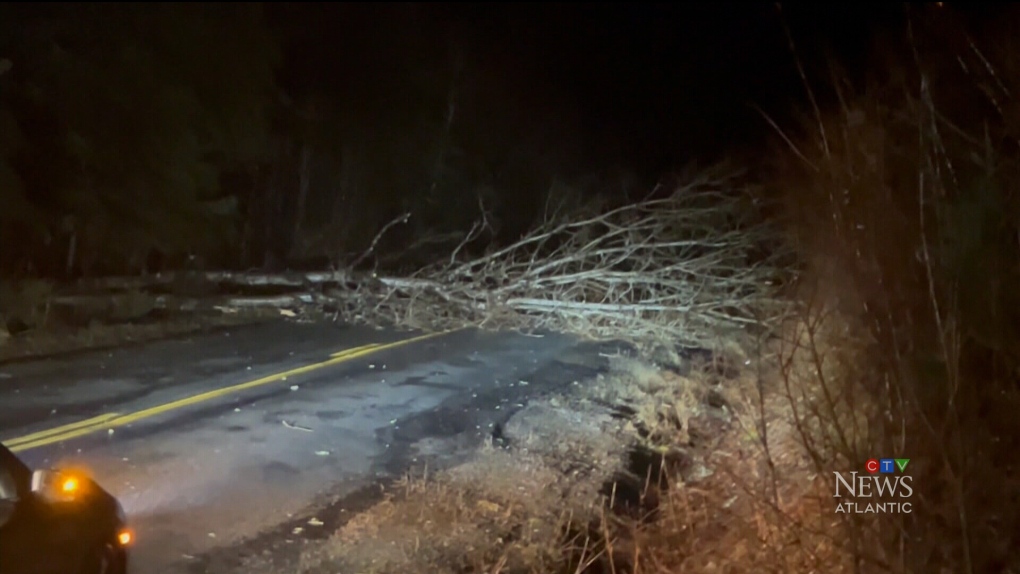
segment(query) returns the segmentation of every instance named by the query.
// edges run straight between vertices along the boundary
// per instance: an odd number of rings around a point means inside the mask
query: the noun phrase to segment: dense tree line
[[[249,170],[266,157],[268,138],[266,110],[271,101],[278,49],[259,11],[251,6],[42,4],[6,4],[0,17],[0,48],[5,70],[0,79],[0,238],[0,268],[6,274],[72,275],[141,269],[153,253],[176,259],[199,253],[226,253],[237,240],[237,211],[222,183],[224,174]]]
[[[455,242],[484,211],[490,224],[486,240],[512,235],[530,226],[556,176],[571,177],[581,147],[561,134],[580,132],[575,109],[523,64],[503,58],[497,65],[477,48],[486,33],[408,4],[373,10],[355,6],[325,8],[318,18],[309,18],[308,7],[168,4],[121,6],[98,4],[6,4],[0,19],[0,272],[7,276],[71,277],[112,273],[135,273],[193,265],[228,267],[320,266],[341,263],[364,250],[381,225],[405,212],[412,216],[386,236],[386,251],[420,258],[443,243]],[[406,254],[407,245],[422,244],[420,254]],[[329,23],[346,22],[340,38]]]

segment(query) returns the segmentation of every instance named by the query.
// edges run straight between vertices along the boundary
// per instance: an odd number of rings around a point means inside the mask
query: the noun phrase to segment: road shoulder
[[[440,436],[427,432],[405,446],[402,470],[394,466],[386,479],[344,496],[327,494],[294,519],[241,544],[182,561],[178,571],[196,574],[206,572],[271,574],[345,572],[428,572],[557,571],[576,562],[606,558],[603,531],[608,523],[650,520],[661,511],[657,484],[677,480],[691,487],[713,475],[706,464],[707,454],[718,445],[733,420],[721,392],[710,393],[702,376],[684,376],[632,356],[632,351],[619,347],[599,350],[589,348],[560,364],[574,366],[547,376],[558,377],[557,385],[543,380],[541,393],[521,392],[514,409],[488,427]]]

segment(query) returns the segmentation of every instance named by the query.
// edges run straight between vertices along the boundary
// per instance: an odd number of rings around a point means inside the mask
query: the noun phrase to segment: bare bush
[[[779,355],[781,396],[804,453],[817,473],[858,470],[869,457],[909,457],[916,491],[910,514],[841,516],[837,539],[855,572],[1005,572],[1020,565],[1016,534],[1020,508],[1014,495],[1019,485],[1008,454],[1018,432],[1011,415],[1020,405],[1017,389],[1018,340],[1015,290],[1002,288],[1019,280],[1015,187],[1020,173],[1010,155],[1016,141],[1012,79],[998,74],[998,64],[959,29],[932,35],[928,27],[904,45],[905,57],[890,88],[855,96],[840,88],[840,109],[818,116],[811,142],[793,150],[801,169],[786,164],[782,169],[796,245],[811,267],[800,287],[803,310]],[[1007,64],[1016,57],[1004,52]],[[773,417],[759,424],[777,424]]]

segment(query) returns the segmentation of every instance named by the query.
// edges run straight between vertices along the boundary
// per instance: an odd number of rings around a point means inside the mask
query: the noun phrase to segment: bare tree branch
[[[373,253],[379,241],[382,237],[390,228],[399,223],[407,224],[412,212],[406,212],[387,223],[376,235],[367,249],[353,262],[348,266],[353,269],[354,269],[368,257]]]

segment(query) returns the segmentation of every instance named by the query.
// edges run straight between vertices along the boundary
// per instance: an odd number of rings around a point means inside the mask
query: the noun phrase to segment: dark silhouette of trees
[[[8,68],[0,78],[0,172],[3,208],[1,268],[5,273],[63,275],[142,271],[154,252],[172,260],[186,260],[189,256],[228,256],[240,224],[231,191],[220,186],[223,174],[245,169],[267,154],[266,111],[274,87],[273,67],[278,62],[277,48],[256,5],[180,5],[24,4],[4,7],[0,49]]]

